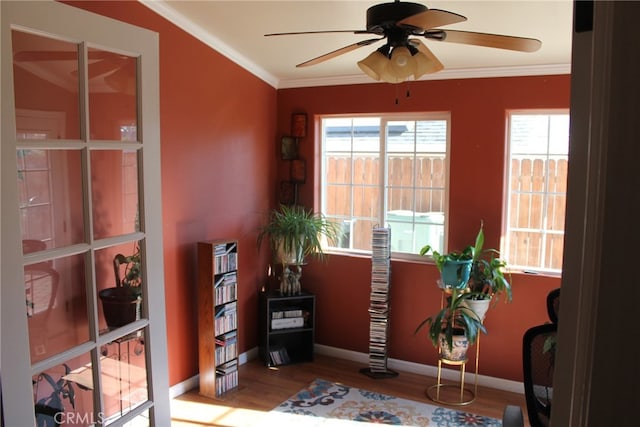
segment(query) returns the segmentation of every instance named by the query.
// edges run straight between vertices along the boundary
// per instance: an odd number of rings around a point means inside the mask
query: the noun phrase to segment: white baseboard
[[[319,344],[315,344],[314,349],[316,353],[361,363],[368,367],[368,354]],[[396,359],[388,358],[388,369],[397,370],[433,377],[437,377],[437,367]],[[478,375],[478,385],[496,389],[515,393],[524,394],[524,388],[523,383],[515,381],[486,376],[484,375]],[[199,387],[199,375],[196,375],[171,387],[170,388],[170,398],[172,399],[188,391]],[[258,356],[258,347],[255,347],[239,355],[239,365],[244,364]],[[442,368],[441,378],[454,381],[459,379],[459,371],[446,368]],[[467,372],[465,375],[465,382],[472,384],[475,380],[475,374]]]
[[[169,391],[170,395],[170,400],[185,393],[191,390],[199,388],[199,375],[194,375],[194,376],[175,385],[170,387]],[[240,354],[237,362],[241,365],[247,363],[248,361],[258,357],[258,347],[254,347],[246,352]]]
[[[358,362],[368,367],[369,358],[368,354],[328,346],[319,344],[315,344],[314,348],[316,353],[329,356]],[[392,370],[398,370],[433,377],[437,377],[437,367],[396,359],[388,358],[388,368]],[[479,385],[491,388],[515,393],[524,394],[524,385],[520,382],[481,375],[478,375],[477,381]],[[443,368],[440,376],[444,379],[454,381],[459,380],[460,374],[458,370]],[[465,382],[468,384],[473,384],[475,380],[475,373],[465,372]]]

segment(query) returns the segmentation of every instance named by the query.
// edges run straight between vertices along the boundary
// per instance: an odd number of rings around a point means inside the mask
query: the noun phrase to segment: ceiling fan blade
[[[110,73],[120,68],[125,64],[125,60],[115,61],[117,60],[104,59],[88,64],[88,76],[90,79],[106,74]]]
[[[55,50],[51,51],[43,50],[38,50],[34,51],[23,51],[17,52],[14,56],[14,60],[18,62],[54,61],[65,61],[70,60],[77,61],[79,56],[78,51],[65,51]],[[88,60],[96,60],[105,59],[113,56],[112,53],[105,51],[88,51]]]
[[[77,61],[78,57],[78,51],[19,51],[14,56],[14,61],[19,62],[52,61],[73,60]]]
[[[461,15],[448,11],[436,9],[430,9],[408,17],[397,22],[397,25],[401,26],[404,25],[423,29],[424,31],[437,27],[466,21],[468,19]]]
[[[367,46],[383,39],[383,38],[370,39],[358,42],[352,44],[333,51],[296,65],[296,67],[304,67],[318,64],[325,61],[357,49],[361,47]]]
[[[432,40],[489,47],[516,51],[529,52],[536,52],[541,46],[541,41],[536,39],[513,36],[453,30],[448,30],[434,29],[424,33],[425,37]]]
[[[341,33],[364,34],[378,34],[378,33],[366,30],[325,30],[321,31],[311,31],[293,32],[271,33],[263,35],[266,37],[274,36],[291,35],[317,34]]]
[[[430,62],[428,69],[425,73],[433,73],[443,70],[444,66],[435,55],[421,40],[417,39],[410,39],[409,42],[414,46],[421,52],[426,55]]]

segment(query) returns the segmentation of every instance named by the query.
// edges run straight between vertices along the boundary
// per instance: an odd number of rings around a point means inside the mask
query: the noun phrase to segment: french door
[[[43,425],[166,425],[170,424],[166,346],[160,179],[158,37],[155,33],[52,1],[1,1],[2,55],[1,223],[1,368],[3,416],[6,426]],[[114,289],[132,297],[126,302],[106,298]]]

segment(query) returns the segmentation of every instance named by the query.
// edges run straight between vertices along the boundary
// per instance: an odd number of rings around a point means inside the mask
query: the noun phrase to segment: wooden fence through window
[[[550,158],[528,156],[511,159],[510,227],[512,231],[509,241],[508,253],[511,265],[538,267],[555,270],[561,270],[563,246],[567,172],[568,161],[566,157]],[[326,172],[324,179],[326,184],[325,205],[325,215],[340,220],[354,220],[351,238],[351,247],[355,249],[371,250],[371,228],[378,224],[382,194],[380,190],[380,157],[374,154],[345,155],[335,154],[326,157]],[[389,212],[445,212],[446,160],[443,155],[417,155],[389,154],[387,169],[387,204]]]

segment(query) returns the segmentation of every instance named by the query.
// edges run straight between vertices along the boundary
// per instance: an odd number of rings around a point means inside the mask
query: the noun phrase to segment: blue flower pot
[[[445,262],[442,267],[441,274],[441,279],[444,284],[445,288],[451,288],[462,289],[466,288],[470,275],[472,263],[472,260],[463,260],[457,261],[451,260]]]

